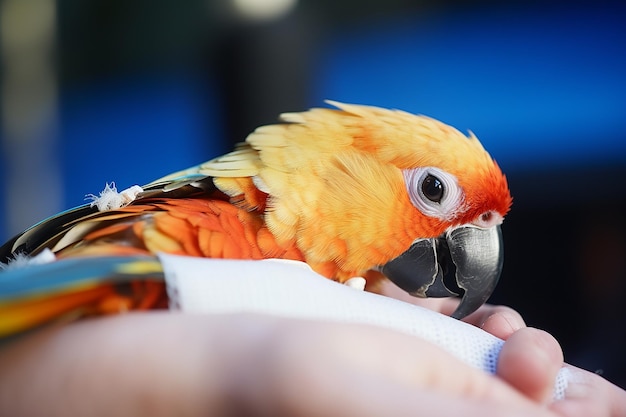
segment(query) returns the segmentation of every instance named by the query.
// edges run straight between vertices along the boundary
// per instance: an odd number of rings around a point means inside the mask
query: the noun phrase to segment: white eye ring
[[[463,199],[463,192],[459,186],[455,176],[440,169],[435,167],[422,167],[418,168],[402,170],[406,187],[411,203],[419,210],[426,215],[448,221],[461,211],[461,207]],[[424,189],[425,181],[433,181],[433,176],[441,190],[441,194],[435,201],[424,193]]]

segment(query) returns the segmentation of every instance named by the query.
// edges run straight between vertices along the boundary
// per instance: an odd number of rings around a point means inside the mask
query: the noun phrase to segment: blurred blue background
[[[0,240],[4,240],[44,217],[84,202],[84,195],[101,191],[112,180],[120,188],[143,183],[225,152],[258,125],[274,122],[279,113],[324,105],[324,99],[392,107],[435,117],[464,131],[472,129],[508,175],[515,205],[504,226],[507,258],[502,282],[491,301],[511,305],[523,313],[529,324],[549,330],[563,343],[567,360],[591,370],[601,370],[607,378],[626,386],[626,322],[621,304],[626,293],[626,27],[624,2],[572,1],[476,1],[189,0],[183,4],[165,0],[91,0],[4,0],[0,5],[2,124],[0,165]]]

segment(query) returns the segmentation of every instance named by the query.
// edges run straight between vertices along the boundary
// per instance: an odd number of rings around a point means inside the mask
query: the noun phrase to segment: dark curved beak
[[[402,254],[381,267],[380,271],[398,286],[412,295],[419,297],[445,297],[462,295],[461,302],[451,317],[460,319],[475,311],[486,302],[497,285],[503,265],[503,249],[502,234],[500,226],[484,229],[467,225],[452,230],[437,238],[423,239],[417,240]]]

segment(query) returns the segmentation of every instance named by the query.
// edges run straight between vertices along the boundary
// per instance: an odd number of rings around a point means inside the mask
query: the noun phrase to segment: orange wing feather
[[[279,245],[272,234],[267,229],[261,215],[266,203],[258,198],[266,196],[258,190],[248,196],[235,196],[231,200],[242,204],[233,203],[216,198],[205,197],[172,199],[142,199],[129,206],[105,213],[95,220],[100,227],[91,231],[75,243],[62,249],[56,254],[58,258],[82,256],[146,255],[160,252],[214,258],[247,259],[280,258],[304,260],[303,254],[293,244]],[[25,307],[33,317],[27,319],[39,324],[63,313],[72,312],[74,318],[85,315],[117,313],[130,310],[165,307],[167,298],[164,285],[159,282],[134,282],[120,291],[109,285],[90,290],[48,299],[43,302],[16,305],[18,314]]]
[[[284,257],[302,260],[303,256],[293,243],[286,246],[278,244],[264,224],[260,210],[249,211],[223,200],[207,198],[186,198],[169,200],[145,201],[115,211],[122,213],[139,213],[135,216],[120,216],[120,223],[110,223],[88,234],[77,244],[61,251],[58,255],[62,257],[88,255],[99,253],[109,254],[134,252],[145,253],[153,253],[159,250],[170,253],[215,258],[246,259],[258,259],[274,257]]]

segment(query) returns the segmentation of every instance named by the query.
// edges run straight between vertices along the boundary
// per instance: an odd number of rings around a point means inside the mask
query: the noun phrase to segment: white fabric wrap
[[[163,264],[172,309],[179,309],[186,312],[219,314],[224,313],[249,312],[288,317],[377,325],[419,337],[439,346],[470,365],[490,373],[495,373],[498,356],[504,341],[476,327],[430,310],[391,298],[354,289],[327,279],[311,270],[304,262],[277,260],[228,260],[187,257],[162,254],[158,256]],[[563,399],[568,383],[568,369],[562,368],[555,382],[554,399]]]

